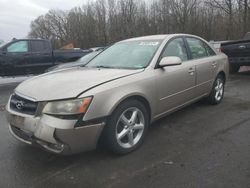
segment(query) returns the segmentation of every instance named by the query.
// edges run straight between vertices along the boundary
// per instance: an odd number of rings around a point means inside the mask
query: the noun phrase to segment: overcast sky
[[[18,38],[22,38],[26,37],[29,31],[30,27],[30,22],[36,18],[40,15],[47,13],[49,9],[60,9],[67,10],[73,8],[73,7],[82,5],[85,1],[92,1],[90,0],[0,0],[0,40],[7,42],[13,38],[13,37]]]

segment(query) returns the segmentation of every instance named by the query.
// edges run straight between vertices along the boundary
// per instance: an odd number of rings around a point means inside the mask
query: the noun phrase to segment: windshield
[[[101,49],[100,51],[92,52],[84,56],[76,61],[77,64],[83,65],[87,64],[87,63],[101,52],[102,52]]]
[[[139,40],[141,41],[136,41],[120,42],[110,47],[104,51],[87,64],[87,67],[94,67],[115,68],[136,69],[144,68],[147,67],[153,57],[159,46],[162,41],[158,40],[149,40],[145,41]]]

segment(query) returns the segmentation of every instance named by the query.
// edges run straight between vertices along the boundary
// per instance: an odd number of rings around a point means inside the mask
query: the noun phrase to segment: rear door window
[[[48,49],[45,41],[31,41],[31,48],[32,52],[41,52],[49,50]]]
[[[207,53],[209,56],[213,56],[216,55],[216,54],[212,48],[210,46],[203,42],[204,46],[206,49]]]
[[[186,37],[187,43],[188,45],[191,53],[192,59],[197,59],[201,58],[209,56],[208,55],[207,50],[204,45],[203,41],[200,40],[200,39],[188,37],[187,39]]]

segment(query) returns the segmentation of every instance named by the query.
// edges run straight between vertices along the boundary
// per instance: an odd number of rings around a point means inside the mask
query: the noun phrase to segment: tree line
[[[120,40],[132,37],[155,34],[180,33],[188,33],[198,35],[208,40],[229,40],[241,38],[246,32],[250,30],[250,0],[150,0],[150,2],[146,0],[97,0],[82,5],[81,7],[76,7],[70,10],[51,10],[46,14],[40,16],[31,22],[30,28],[29,37],[36,38],[49,39],[56,48],[60,47],[69,43],[73,43],[75,47],[86,48],[98,46],[105,46]]]

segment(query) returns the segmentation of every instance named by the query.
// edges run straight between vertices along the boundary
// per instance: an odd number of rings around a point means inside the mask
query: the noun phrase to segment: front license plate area
[[[10,124],[17,127],[22,128],[24,127],[24,117],[19,116],[15,115],[11,115],[10,120]]]

